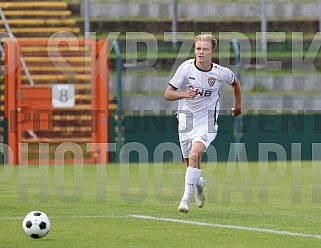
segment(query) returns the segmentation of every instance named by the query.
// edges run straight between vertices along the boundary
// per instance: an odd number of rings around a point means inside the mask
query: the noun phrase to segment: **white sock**
[[[188,167],[186,171],[185,178],[185,187],[184,194],[182,200],[183,201],[187,201],[189,204],[191,196],[194,192],[196,185],[196,184],[200,178],[201,170],[201,169],[196,168]]]
[[[203,179],[204,178],[200,177],[196,184],[197,185],[199,185],[203,183]]]

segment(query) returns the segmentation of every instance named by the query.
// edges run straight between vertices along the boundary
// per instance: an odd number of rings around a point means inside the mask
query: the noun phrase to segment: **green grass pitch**
[[[310,247],[321,247],[321,223],[320,170],[318,164],[309,162],[298,163],[284,162],[264,164],[255,162],[204,164],[202,173],[206,179],[206,203],[202,209],[198,209],[192,200],[189,214],[177,213],[177,207],[183,191],[184,165],[168,163],[160,164],[112,164],[105,166],[101,165],[11,166],[1,166],[0,171],[0,247],[154,247]],[[22,219],[31,210],[39,210],[47,213],[51,221],[51,229],[48,235],[42,239],[34,240],[26,236],[22,229]]]

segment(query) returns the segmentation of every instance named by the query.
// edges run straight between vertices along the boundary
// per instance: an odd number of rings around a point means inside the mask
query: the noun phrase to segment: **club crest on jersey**
[[[212,86],[215,84],[216,78],[212,77],[209,77],[208,79],[208,83],[211,87]]]

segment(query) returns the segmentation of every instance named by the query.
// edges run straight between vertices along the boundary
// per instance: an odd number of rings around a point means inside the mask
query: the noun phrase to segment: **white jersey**
[[[190,59],[182,63],[169,83],[173,87],[181,91],[187,91],[191,88],[197,89],[197,93],[195,97],[191,99],[184,98],[179,100],[178,107],[177,117],[179,121],[179,133],[184,132],[186,133],[196,128],[199,129],[207,130],[207,132],[217,132],[217,120],[220,107],[219,105],[220,91],[221,86],[226,83],[231,85],[234,81],[235,77],[233,72],[228,68],[212,63],[212,68],[208,71],[203,71],[196,67],[196,63],[195,59]]]

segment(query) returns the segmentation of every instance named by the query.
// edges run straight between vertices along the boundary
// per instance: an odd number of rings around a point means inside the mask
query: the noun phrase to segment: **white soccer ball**
[[[23,229],[26,234],[27,235],[32,238],[37,239],[41,238],[47,235],[50,229],[51,225],[50,221],[47,215],[44,213],[40,211],[32,211],[27,214],[23,221],[22,225]]]

